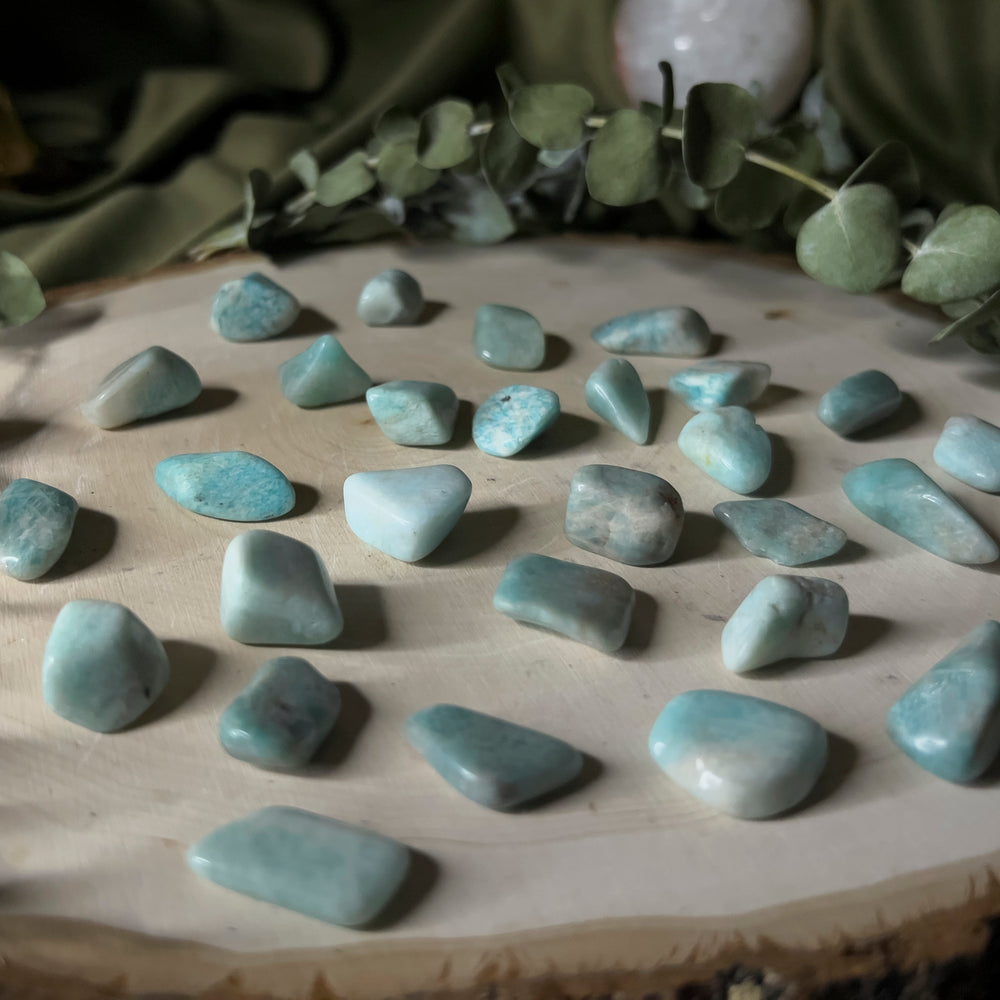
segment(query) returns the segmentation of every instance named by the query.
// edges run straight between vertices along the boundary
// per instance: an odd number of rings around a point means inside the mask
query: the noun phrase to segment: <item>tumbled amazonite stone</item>
[[[681,497],[670,483],[652,474],[622,467],[594,464],[578,468],[571,481],[564,528],[566,536],[574,545],[626,564],[644,566],[662,563],[673,554],[683,526],[684,512]]]
[[[316,407],[334,404],[355,399],[363,395],[372,384],[372,379],[348,354],[336,337],[327,334],[320,337],[304,351],[283,363],[278,370],[282,394],[291,402],[301,407]]]
[[[163,347],[153,346],[124,361],[103,378],[91,396],[80,405],[81,412],[88,421],[104,429],[116,428],[144,418],[156,416],[187,405],[200,395],[202,387],[198,373],[185,359]]]
[[[325,567],[315,550],[304,543],[273,531],[257,529],[240,534],[229,543],[223,560],[220,612],[223,627],[230,637],[244,643],[278,645],[320,645],[335,639],[343,630],[343,616]]]
[[[802,801],[815,785],[826,765],[828,746],[826,731],[808,715],[770,701],[727,691],[691,690],[674,697],[666,706],[652,728],[649,740],[650,755],[671,779],[696,798],[722,812],[744,819],[763,819],[783,813]]]
[[[414,325],[419,321],[424,310],[425,303],[421,287],[417,280],[407,272],[399,269],[390,269],[380,273],[369,280],[363,288],[358,301],[357,314],[360,320],[367,325],[375,327]]]
[[[583,766],[582,754],[566,742],[543,733],[488,715],[451,704],[438,704],[414,713],[406,722],[406,734],[411,744],[445,780],[461,793],[481,805],[497,810],[509,810],[559,789],[577,777]]]
[[[715,517],[734,534],[744,548],[755,555],[770,559],[783,566],[797,566],[830,557],[840,551],[847,542],[846,532],[831,523],[817,517],[786,501],[778,499],[753,499],[718,503],[714,508]]]
[[[474,413],[472,429],[473,439],[479,450],[497,457],[509,457],[519,452],[555,422],[560,412],[559,398],[553,391],[525,385],[512,385],[499,390],[487,399]]]
[[[231,756],[261,767],[287,769],[301,767],[311,759],[332,730],[340,711],[341,699],[337,686],[325,678],[305,659],[292,656],[273,658],[263,664],[248,684],[223,712],[218,726],[221,745]]]
[[[649,435],[650,413],[650,403],[639,376],[632,364],[623,358],[607,359],[588,378],[585,387],[585,397],[588,407],[634,442],[645,445]]]
[[[72,496],[52,486],[29,479],[14,479],[0,494],[0,566],[7,575],[22,581],[34,580],[46,573],[56,562],[65,550],[70,538],[79,507],[77,502]]]
[[[382,432],[394,443],[410,446],[430,446],[446,444],[452,438],[458,407],[458,399],[454,391],[447,386],[436,382],[400,380],[371,387],[366,392],[366,401],[372,415]]]
[[[956,782],[970,781],[978,777],[992,764],[1000,750],[1000,622],[988,620],[966,636],[962,643],[909,688],[889,711],[887,721],[888,736],[917,764],[939,777]]]
[[[120,730],[138,718],[162,694],[170,675],[169,660],[161,642],[132,611],[120,604],[98,600],[77,600],[64,605],[56,618],[45,649],[42,671],[42,694],[49,708],[64,719],[94,731],[104,733]]]
[[[610,353],[694,357],[706,355],[711,345],[711,332],[705,320],[698,312],[688,307],[666,307],[636,311],[614,318],[599,326],[592,333],[593,339]]]
[[[419,560],[437,548],[459,520],[471,496],[472,484],[466,475],[454,466],[444,464],[414,468],[355,473],[346,479],[343,486],[345,516],[351,530],[363,541],[395,558],[408,562]]]
[[[869,462],[849,471],[842,479],[843,490],[856,508],[874,521],[920,547],[940,557],[959,564],[984,564],[994,562],[1000,553],[995,542],[973,518],[914,463],[899,457]]]
[[[755,586],[724,626],[722,634],[722,656],[726,667],[736,673],[748,672],[790,657],[820,657],[834,654],[844,641],[849,621],[849,604],[846,591],[836,582],[820,578],[783,575],[767,577]]]
[[[847,436],[879,422],[892,415],[902,403],[902,394],[896,383],[885,373],[874,369],[864,371],[846,378],[831,389],[820,399],[817,412],[821,422],[840,435]]]
[[[535,370],[543,363],[545,354],[545,336],[540,322],[529,312],[512,306],[493,304],[486,304],[478,308],[475,321],[473,345],[476,355],[485,363],[494,368],[510,370]]]
[[[973,416],[954,416],[947,420],[933,452],[934,460],[939,467],[966,484],[987,492],[1000,492],[1000,427]]]
[[[407,846],[371,830],[359,828],[319,814],[291,807],[269,806],[214,830],[188,849],[187,862],[195,873],[232,891],[334,924],[351,927],[363,926],[373,921],[399,891],[411,864]]]
[[[758,399],[768,386],[771,375],[770,366],[760,362],[715,360],[708,360],[676,373],[668,379],[668,388],[681,398],[691,410],[701,411],[727,406],[744,406]]]
[[[247,276],[227,282],[220,287],[212,303],[210,325],[213,330],[227,340],[235,342],[249,342],[265,340],[284,332],[294,323],[300,313],[300,304],[292,294],[268,277],[258,272],[253,272]]]
[[[295,506],[295,492],[290,482],[279,469],[264,459],[247,452],[246,451],[180,454],[162,460],[156,467],[154,475],[157,485],[178,504],[198,514],[225,520],[245,522],[270,520],[285,515]]]
[[[494,606],[496,610],[518,621],[552,630],[577,641],[607,652],[615,651],[624,644],[630,625],[635,602],[635,592],[624,579],[613,573],[538,554],[527,554],[516,557],[509,562],[494,595]]]
[[[770,439],[749,410],[738,406],[727,406],[698,413],[686,422],[678,438],[678,446],[685,456],[719,483],[737,493],[748,494],[760,488],[766,481],[771,470],[772,451]]]

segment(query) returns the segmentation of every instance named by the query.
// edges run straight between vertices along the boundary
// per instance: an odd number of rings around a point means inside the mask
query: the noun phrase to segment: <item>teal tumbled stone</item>
[[[105,376],[90,397],[80,405],[81,412],[88,421],[104,429],[116,428],[138,420],[159,415],[187,405],[200,395],[202,387],[198,373],[185,359],[163,347],[153,346],[127,359]]]
[[[736,693],[713,690],[691,690],[672,698],[656,721],[648,738],[651,755],[664,772],[685,791],[721,812],[743,819],[762,819],[782,814],[801,802],[816,784],[825,767],[828,753],[828,739],[825,730],[808,715],[770,701]]]
[[[471,496],[472,484],[468,477],[456,467],[444,464],[415,468],[355,473],[345,480],[343,488],[345,517],[351,530],[363,541],[395,558],[408,562],[419,560],[433,551],[456,525]]]
[[[684,512],[681,497],[670,483],[652,474],[621,467],[595,464],[578,468],[571,481],[564,526],[567,539],[579,547],[626,564],[643,566],[663,563],[673,554],[683,526]]]
[[[545,350],[545,338],[542,326],[532,314],[522,309],[505,305],[487,304],[479,307],[476,314],[473,343],[476,355],[486,364],[493,368],[524,371],[537,369],[544,362]]]
[[[229,543],[224,557],[221,584],[220,617],[226,633],[233,639],[247,644],[293,645],[311,646],[324,644],[336,638],[343,630],[343,618],[335,592],[324,565],[315,550],[296,539],[267,530],[255,529],[239,535]]]
[[[649,435],[650,415],[650,402],[637,371],[626,359],[607,359],[589,376],[585,385],[585,398],[589,408],[637,444],[646,444]]]
[[[844,379],[825,394],[819,402],[817,413],[821,422],[841,436],[848,436],[884,420],[897,411],[902,402],[902,394],[896,383],[885,373],[874,369],[861,372]]]
[[[983,491],[994,493],[1000,492],[1000,427],[973,416],[954,416],[947,420],[934,449],[933,455],[935,463],[954,477],[967,484]]]
[[[362,322],[371,327],[406,326],[417,324],[426,306],[420,284],[412,275],[400,269],[390,269],[380,273],[369,280],[362,289],[357,306],[357,315]]]
[[[685,456],[719,483],[737,493],[748,494],[760,488],[766,481],[771,470],[772,451],[770,439],[765,431],[758,426],[752,413],[743,407],[727,406],[698,413],[686,422],[678,437],[678,446]]]
[[[726,623],[722,632],[722,655],[725,666],[734,673],[745,673],[790,657],[814,658],[831,655],[839,649],[846,635],[849,619],[848,595],[838,583],[827,579],[786,575],[768,576],[755,586]]]
[[[742,546],[754,555],[763,557],[785,566],[797,566],[830,557],[840,551],[847,542],[846,532],[831,523],[817,517],[786,501],[778,499],[754,499],[722,502],[715,506],[713,512],[716,518],[734,534]]]
[[[406,734],[411,744],[446,781],[471,800],[494,810],[510,810],[559,789],[577,777],[583,766],[582,754],[568,743],[544,733],[456,705],[438,704],[419,711],[406,720]]]
[[[336,337],[327,334],[320,337],[304,351],[283,363],[278,370],[282,394],[291,402],[301,407],[316,407],[334,404],[360,398],[372,384],[372,379],[350,356]]]
[[[370,412],[381,430],[394,443],[409,446],[432,446],[445,444],[452,438],[458,407],[458,399],[454,391],[447,386],[436,382],[405,380],[399,380],[370,387],[365,394]]]
[[[635,591],[625,580],[616,574],[538,554],[527,554],[516,557],[509,562],[495,592],[493,603],[496,610],[518,621],[552,630],[577,641],[607,652],[615,651],[625,643],[635,604]]]
[[[966,636],[960,644],[910,687],[888,712],[887,723],[888,734],[900,749],[923,768],[940,777],[953,782],[967,782],[979,777],[993,762],[1000,751],[1000,622],[988,620]]]
[[[120,730],[138,718],[162,693],[170,676],[170,665],[162,643],[132,611],[120,604],[97,600],[77,600],[64,605],[56,619],[45,648],[42,670],[42,694],[48,707],[62,718],[96,732],[106,733]]]
[[[199,514],[225,520],[244,522],[268,520],[283,516],[295,506],[295,492],[290,482],[279,469],[259,456],[240,451],[230,452],[196,453],[175,455],[159,462],[154,473],[156,483],[168,496],[187,509]]]
[[[406,845],[378,833],[301,809],[271,805],[214,830],[189,848],[186,860],[193,871],[211,882],[249,897],[337,925],[357,928],[373,921],[398,892],[409,870],[411,854]]]
[[[994,562],[1000,554],[996,543],[969,514],[914,463],[899,457],[873,461],[852,469],[843,477],[842,484],[845,493],[856,508],[872,520],[916,545],[944,559],[961,564],[984,564]]]
[[[311,759],[332,730],[340,711],[341,699],[337,686],[325,678],[307,661],[298,657],[287,656],[271,659],[262,665],[248,684],[223,712],[218,726],[221,745],[233,757],[264,768],[291,769],[303,766]]]
[[[709,360],[675,373],[668,380],[668,387],[692,410],[701,411],[727,406],[745,406],[759,398],[768,386],[771,375],[770,365],[760,362],[717,360]]]
[[[70,538],[79,507],[77,502],[72,496],[52,486],[29,479],[14,479],[0,494],[0,566],[7,575],[22,581],[34,580],[48,572],[65,550]]]
[[[637,311],[616,317],[594,329],[591,336],[598,344],[611,353],[690,357],[704,356],[711,347],[711,332],[704,318],[691,307],[665,307]]]
[[[287,330],[296,320],[300,311],[300,304],[292,294],[268,277],[258,272],[254,272],[244,277],[227,282],[220,287],[212,303],[210,323],[212,329],[226,339],[235,342],[253,342],[271,338]]]
[[[497,457],[509,457],[519,452],[555,422],[560,412],[559,397],[551,390],[525,385],[512,385],[499,390],[487,399],[475,412],[472,427],[473,439],[479,450]]]

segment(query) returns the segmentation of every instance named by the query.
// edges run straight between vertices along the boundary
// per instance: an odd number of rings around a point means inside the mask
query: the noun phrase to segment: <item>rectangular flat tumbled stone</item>
[[[635,602],[635,592],[625,580],[613,573],[537,554],[528,554],[511,559],[494,594],[494,609],[519,621],[547,628],[603,651],[613,652],[623,645],[629,629]]]

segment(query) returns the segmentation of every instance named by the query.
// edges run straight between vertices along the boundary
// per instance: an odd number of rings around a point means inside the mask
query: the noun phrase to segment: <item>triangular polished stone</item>
[[[585,387],[585,397],[588,407],[637,444],[646,444],[649,435],[650,411],[649,399],[636,370],[626,359],[607,359],[588,378]]]
[[[452,438],[458,407],[458,397],[448,386],[436,382],[407,380],[398,380],[371,387],[366,391],[366,401],[374,419],[384,434],[395,443],[408,446],[432,446],[446,444]]]
[[[719,483],[737,493],[748,494],[760,488],[766,481],[771,470],[772,452],[770,439],[765,431],[758,426],[752,413],[742,406],[725,406],[698,413],[686,422],[678,438],[678,446],[684,455]]]
[[[727,406],[745,406],[759,398],[769,384],[771,373],[770,366],[760,362],[716,360],[705,361],[676,373],[668,379],[668,388],[680,397],[690,409],[701,411]]]
[[[337,338],[328,334],[320,337],[303,352],[280,365],[279,374],[282,393],[290,401],[301,407],[316,407],[334,404],[360,398],[372,384],[372,379],[349,355]]]
[[[707,353],[711,344],[711,332],[704,318],[692,308],[680,306],[641,310],[615,317],[593,330],[592,338],[606,350],[613,353],[689,357],[701,356]]]
[[[560,412],[559,396],[548,389],[524,385],[510,385],[491,395],[474,413],[472,429],[474,442],[481,451],[497,457],[509,457],[519,452],[556,421]]]
[[[537,369],[544,362],[545,348],[544,330],[538,320],[529,312],[512,306],[493,304],[479,306],[476,316],[474,335],[474,350],[478,357],[486,364],[493,368],[524,371]]]
[[[425,304],[420,284],[411,274],[399,269],[389,269],[376,275],[366,283],[359,297],[356,314],[366,325],[375,327],[416,325],[424,311]]]
[[[951,417],[947,420],[934,449],[933,456],[937,465],[959,480],[980,490],[993,493],[1000,493],[1000,427],[971,415]]]
[[[847,542],[846,532],[831,523],[819,518],[784,500],[767,498],[721,502],[715,506],[713,512],[716,518],[734,534],[744,548],[755,555],[763,557],[785,566],[797,566],[830,557],[840,551]]]

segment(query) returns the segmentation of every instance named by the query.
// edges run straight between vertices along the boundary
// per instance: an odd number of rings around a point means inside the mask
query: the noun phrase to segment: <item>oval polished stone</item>
[[[719,483],[737,493],[748,494],[762,487],[770,474],[772,455],[771,441],[766,432],[758,426],[752,413],[743,407],[727,406],[698,413],[686,422],[678,438],[678,446],[685,456]]]
[[[358,318],[368,326],[376,327],[413,325],[419,322],[425,307],[424,297],[419,282],[407,272],[399,269],[389,269],[376,275],[366,283],[359,297],[357,311]]]
[[[210,323],[212,329],[226,339],[235,342],[253,342],[271,338],[287,330],[296,320],[300,311],[299,301],[278,283],[258,272],[254,272],[241,278],[227,282],[220,287],[212,303]]]
[[[488,398],[475,412],[472,427],[473,440],[480,450],[495,457],[509,457],[519,452],[555,422],[560,412],[559,397],[551,390],[525,385],[512,385],[499,390]]]
[[[899,457],[873,461],[852,469],[843,477],[842,484],[845,493],[856,508],[872,520],[916,545],[944,559],[961,564],[986,564],[995,561],[1000,553],[996,543],[969,514],[914,463]]]
[[[305,408],[330,405],[355,399],[363,395],[372,384],[372,379],[350,356],[336,337],[328,334],[320,337],[304,351],[283,363],[278,370],[282,394],[291,402]]]
[[[817,412],[820,421],[841,436],[848,436],[888,418],[901,406],[903,396],[898,386],[886,373],[873,369],[864,371],[846,378],[827,392],[820,400]]]
[[[296,500],[294,488],[282,472],[264,458],[245,452],[196,453],[176,455],[163,460],[156,467],[154,475],[157,485],[176,502],[192,512],[219,519],[242,522],[263,521],[280,517],[292,510]]]
[[[202,387],[198,373],[185,359],[163,347],[153,346],[127,359],[105,376],[91,396],[81,404],[80,410],[88,421],[104,429],[116,428],[138,420],[159,415],[187,405],[200,395]]]
[[[970,415],[952,417],[947,420],[933,452],[933,458],[937,465],[959,480],[978,489],[992,493],[1000,492],[1000,427]]]
[[[562,787],[577,777],[583,766],[583,758],[579,751],[560,739],[498,718],[455,705],[438,704],[414,713],[406,722],[406,734],[411,744],[444,779],[462,794],[481,805],[497,810],[513,809]]]
[[[446,444],[452,437],[459,404],[457,396],[448,386],[434,382],[407,380],[398,380],[369,388],[365,395],[370,412],[381,430],[394,443],[409,446],[432,446]]]
[[[715,506],[713,512],[716,518],[734,534],[744,548],[755,555],[770,559],[780,565],[797,566],[830,557],[840,551],[847,542],[846,532],[831,523],[817,517],[786,501],[778,499],[754,499],[722,502]]]
[[[607,359],[589,376],[585,385],[585,397],[588,407],[631,440],[638,444],[645,444],[649,436],[650,414],[650,402],[637,371],[626,359]]]
[[[826,731],[809,716],[773,702],[741,694],[711,690],[691,690],[677,696],[668,703],[652,728],[648,744],[653,758],[672,780],[692,795],[719,811],[744,819],[762,819],[781,814],[799,803],[813,789],[825,766],[829,747]]]
[[[52,486],[29,479],[14,479],[0,495],[0,566],[7,575],[22,581],[34,580],[48,572],[64,552],[70,539],[79,507],[77,502],[72,496]]]
[[[473,343],[476,355],[486,364],[494,368],[509,370],[535,370],[543,363],[545,354],[545,336],[540,322],[529,312],[512,306],[493,304],[479,306],[476,314]]]
[[[744,406],[758,399],[770,384],[771,367],[765,363],[745,361],[709,360],[679,371],[668,378],[668,388],[681,399],[691,410],[702,411],[727,406]]]
[[[711,332],[704,318],[691,307],[665,307],[637,311],[616,317],[594,329],[591,336],[598,344],[611,353],[690,357],[704,356],[711,347]]]

